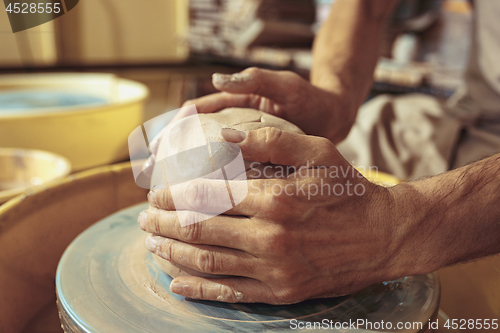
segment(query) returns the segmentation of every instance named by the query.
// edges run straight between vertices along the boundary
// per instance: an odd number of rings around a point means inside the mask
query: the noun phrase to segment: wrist
[[[500,252],[500,212],[498,208],[500,179],[500,154],[467,166],[423,180],[399,185],[391,189],[396,205],[395,224],[398,230],[395,234],[396,253],[397,263],[402,275],[427,273],[445,266],[494,254]]]
[[[435,187],[434,179],[430,178],[422,181],[403,183],[389,189],[393,199],[393,212],[392,216],[393,234],[393,245],[392,249],[394,273],[399,277],[413,275],[419,275],[429,273],[450,264],[450,249],[441,241],[450,237],[447,223],[443,222],[443,217],[436,204],[440,201],[436,193],[431,190]]]
[[[327,130],[324,136],[335,144],[337,144],[346,138],[355,122],[358,109],[358,105],[353,100],[353,96],[349,94],[344,90],[340,90],[336,91],[329,91],[327,92],[329,96],[326,100],[328,104],[323,108],[329,112],[329,124],[326,128]]]

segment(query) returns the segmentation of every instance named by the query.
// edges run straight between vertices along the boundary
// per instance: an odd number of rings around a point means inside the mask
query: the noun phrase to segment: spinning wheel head
[[[347,322],[358,319],[374,322],[421,322],[423,329],[438,307],[440,288],[437,274],[410,277],[390,282],[374,285],[358,293],[345,297],[307,301],[295,305],[277,306],[262,304],[230,304],[215,302],[189,300],[171,293],[169,289],[171,278],[157,267],[152,256],[145,247],[144,242],[146,236],[137,225],[138,213],[147,208],[147,204],[141,204],[116,213],[92,226],[74,240],[61,259],[57,270],[56,285],[60,315],[65,332],[197,332],[226,332],[289,331],[292,320],[311,322],[326,320],[336,322]],[[416,332],[425,330],[415,329],[404,332]]]

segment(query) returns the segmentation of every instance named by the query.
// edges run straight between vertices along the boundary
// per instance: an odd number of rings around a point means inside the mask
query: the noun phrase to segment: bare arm
[[[424,180],[400,185],[394,188],[395,195],[399,197],[406,203],[400,207],[399,219],[401,223],[400,236],[400,257],[405,259],[398,265],[407,274],[418,274],[430,272],[445,266],[494,254],[500,253],[500,154],[464,167]]]
[[[379,56],[379,48],[384,29],[399,0],[376,1],[370,0],[337,0],[332,6],[329,16],[322,26],[316,37],[313,49],[313,65],[311,73],[311,83],[320,88],[344,96],[344,108],[345,116],[350,118],[349,122],[353,124],[358,108],[364,101],[373,81],[373,72]]]
[[[348,134],[354,122],[358,108],[363,102],[372,83],[373,71],[379,54],[378,49],[386,20],[399,0],[337,0],[332,8],[332,13],[324,24],[316,38],[313,52],[314,60],[311,77],[312,84],[294,73],[286,71],[273,71],[256,68],[250,68],[232,75],[214,74],[213,85],[222,92],[185,102],[185,104],[195,104],[199,113],[206,113],[214,112],[227,107],[251,107],[281,117],[297,125],[307,134],[324,137],[335,143],[342,141]]]

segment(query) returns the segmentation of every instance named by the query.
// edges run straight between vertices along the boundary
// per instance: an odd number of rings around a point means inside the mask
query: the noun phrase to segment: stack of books
[[[190,0],[190,27],[188,39],[192,52],[200,54],[208,54],[243,59],[251,57],[252,49],[257,47],[260,58],[262,55],[262,47],[269,48],[291,48],[310,47],[314,37],[312,26],[315,21],[315,5],[314,0]]]

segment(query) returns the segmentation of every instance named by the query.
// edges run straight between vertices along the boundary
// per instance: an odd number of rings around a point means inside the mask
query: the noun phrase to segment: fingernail
[[[170,288],[171,292],[176,294],[183,295],[184,291],[184,287],[183,286],[180,282],[176,281],[172,281]]]
[[[246,73],[236,73],[231,75],[230,76],[230,81],[233,82],[244,82],[249,80],[253,77],[250,74]]]
[[[251,76],[247,73],[236,73],[231,75],[227,74],[214,73],[212,77],[212,81],[215,86],[225,85],[235,83],[240,83],[245,82],[251,79]]]
[[[154,191],[150,190],[147,197],[149,202],[152,207],[158,208],[157,202],[156,199],[156,195]]]
[[[212,77],[212,81],[215,86],[220,85],[222,85],[230,81],[231,79],[231,75],[229,75],[218,73],[214,73]]]
[[[145,230],[146,229],[147,219],[147,212],[145,211],[143,211],[139,214],[138,221],[141,229]]]
[[[221,134],[224,139],[229,142],[236,143],[240,143],[245,140],[246,136],[246,132],[228,128],[224,128],[221,130]]]
[[[149,251],[154,252],[156,251],[157,243],[158,243],[158,239],[157,238],[153,236],[149,236],[146,241],[146,246]]]

